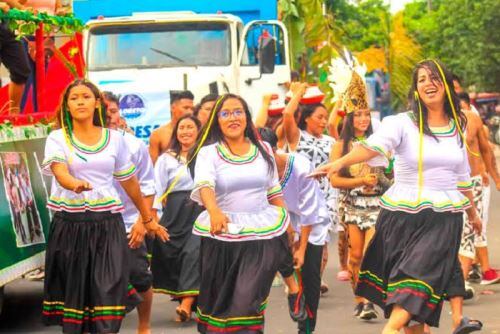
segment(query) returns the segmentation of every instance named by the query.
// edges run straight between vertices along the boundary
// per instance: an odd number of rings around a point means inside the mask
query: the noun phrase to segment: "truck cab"
[[[245,25],[240,17],[230,14],[200,14],[185,12],[172,12],[134,13],[128,16],[90,20],[84,36],[84,49],[89,79],[94,82],[104,91],[110,91],[120,95],[120,110],[138,137],[147,141],[152,130],[170,121],[170,91],[190,89],[194,94],[196,102],[209,93],[223,94],[228,92],[243,95],[254,113],[259,110],[263,93],[285,94],[282,85],[290,80],[290,63],[286,28],[281,22],[274,20],[254,20]],[[265,58],[262,52],[265,38],[273,56]]]

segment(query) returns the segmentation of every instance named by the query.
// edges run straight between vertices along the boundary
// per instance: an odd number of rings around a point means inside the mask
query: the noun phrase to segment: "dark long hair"
[[[175,158],[178,160],[181,152],[182,146],[177,137],[179,125],[183,120],[188,119],[192,120],[195,124],[197,128],[198,132],[198,138],[199,136],[201,127],[201,123],[198,119],[198,118],[193,115],[189,114],[186,114],[179,118],[175,125],[171,138],[168,148],[169,151],[175,153]]]
[[[419,110],[419,101],[416,92],[418,92],[417,88],[418,76],[418,71],[423,68],[429,70],[434,77],[445,86],[439,69],[436,63],[438,63],[443,72],[445,81],[449,88],[451,99],[450,101],[446,92],[445,93],[445,98],[444,105],[445,113],[450,119],[454,119],[451,103],[453,105],[457,114],[458,122],[456,126],[461,128],[462,132],[465,132],[467,120],[460,107],[460,101],[453,87],[453,75],[439,60],[424,60],[416,65],[413,71],[412,78],[412,84],[408,96],[409,103],[415,119],[418,125],[420,121]],[[424,134],[428,135],[438,140],[436,136],[431,131],[429,127],[427,118],[428,114],[428,110],[424,103],[420,99],[423,117],[423,130]],[[459,135],[460,145],[463,146],[463,139]]]
[[[225,102],[229,99],[237,99],[242,104],[246,119],[246,127],[244,131],[244,136],[250,140],[257,148],[268,165],[268,171],[271,172],[274,168],[274,159],[266,149],[261,141],[259,140],[257,132],[252,120],[248,105],[242,97],[234,94],[225,94],[217,100],[210,114],[214,118],[212,122],[208,121],[201,132],[203,133],[208,130],[208,139],[202,144],[205,146],[217,142],[226,142],[217,118]],[[195,148],[199,146],[204,136],[200,135]],[[190,165],[194,166],[196,158],[195,156]],[[193,171],[192,167],[190,171]],[[194,154],[194,149],[192,154]]]
[[[72,118],[71,114],[69,110],[68,103],[69,94],[73,88],[81,85],[85,86],[90,89],[96,100],[98,104],[93,116],[93,123],[95,126],[106,127],[106,107],[101,93],[99,89],[96,85],[89,81],[84,79],[76,79],[71,83],[67,86],[62,96],[60,105],[59,110],[56,117],[56,124],[59,129],[63,127],[67,130],[71,131],[73,127],[72,122]]]
[[[257,129],[260,137],[262,141],[266,142],[270,145],[274,152],[277,148],[278,138],[276,134],[271,128],[267,127],[261,127]]]
[[[300,109],[301,109],[300,113],[300,117],[298,123],[298,127],[302,130],[306,130],[307,125],[306,123],[306,119],[310,117],[317,109],[321,107],[327,109],[325,105],[321,103],[317,103],[315,104],[311,104],[301,105]]]
[[[343,120],[343,125],[342,130],[339,137],[342,142],[342,151],[341,156],[345,155],[349,152],[351,143],[355,139],[354,118],[354,112],[350,112]],[[350,177],[350,173],[349,173],[347,168],[341,169],[339,174],[344,177]],[[365,133],[366,138],[373,133],[373,130],[371,121],[370,119],[370,124]]]

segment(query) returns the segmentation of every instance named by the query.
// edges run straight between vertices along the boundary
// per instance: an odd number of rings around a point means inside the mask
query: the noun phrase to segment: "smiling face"
[[[322,135],[327,125],[328,117],[328,111],[322,106],[318,106],[314,111],[309,117],[305,119],[306,127],[307,132],[308,132],[314,136],[318,137]]]
[[[97,99],[91,89],[84,85],[77,85],[71,89],[68,95],[68,99],[67,103],[69,111],[73,120],[79,122],[93,121],[94,113],[96,109],[99,99]]]
[[[433,106],[439,105],[444,103],[445,93],[445,89],[441,79],[427,68],[423,67],[418,70],[417,77],[417,90],[420,97],[423,102],[426,106]]]
[[[238,99],[234,98],[228,98],[223,104],[217,116],[219,126],[224,137],[232,139],[238,139],[244,136],[244,133],[247,125],[247,121],[246,117],[245,110],[242,104]]]
[[[353,112],[353,126],[355,133],[356,136],[363,136],[370,126],[371,118],[370,110],[359,110]]]
[[[181,120],[177,125],[177,139],[183,148],[184,149],[190,149],[194,144],[197,138],[198,133],[198,129],[196,123],[191,119],[187,118]]]

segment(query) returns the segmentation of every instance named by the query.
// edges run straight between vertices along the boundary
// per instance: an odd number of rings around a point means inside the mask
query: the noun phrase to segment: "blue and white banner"
[[[149,138],[153,130],[168,123],[171,119],[170,106],[170,90],[160,91],[158,87],[139,84],[133,81],[105,81],[99,83],[99,87],[104,91],[109,91],[121,97],[119,106],[121,115],[126,120],[127,124],[134,132],[137,137],[144,140],[148,144]]]

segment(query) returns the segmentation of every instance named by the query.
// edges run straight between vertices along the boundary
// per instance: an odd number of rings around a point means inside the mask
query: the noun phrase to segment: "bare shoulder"
[[[161,135],[172,131],[172,128],[171,123],[169,123],[162,126],[161,126],[154,130],[153,131],[151,135]]]
[[[464,113],[467,119],[467,131],[470,133],[475,133],[481,129],[482,127],[482,122],[480,117],[476,114],[470,111],[464,111]]]
[[[172,127],[170,123],[167,124],[162,126],[152,131],[151,135],[150,140],[157,141],[162,141],[159,139],[163,138],[168,137],[171,135],[172,131]]]

